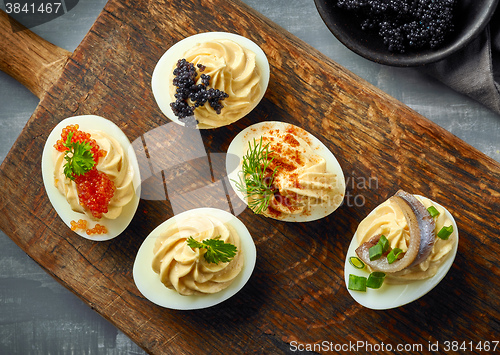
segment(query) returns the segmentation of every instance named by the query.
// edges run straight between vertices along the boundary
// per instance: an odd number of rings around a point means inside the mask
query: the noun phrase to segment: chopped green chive
[[[366,282],[366,287],[377,289],[381,287],[385,278],[386,274],[382,272],[372,272],[369,276]]]
[[[439,232],[437,234],[438,237],[444,240],[447,240],[452,233],[453,231],[453,226],[451,225],[447,227],[445,226],[443,226]]]
[[[374,289],[377,289],[381,287],[384,281],[386,274],[382,272],[375,271],[370,274],[368,278],[351,274],[350,273],[349,278],[348,289],[356,291],[360,291],[365,292],[367,287]]]
[[[378,243],[372,247],[369,248],[369,257],[371,261],[379,259],[382,256],[383,252],[383,248],[381,244]]]
[[[359,269],[363,269],[365,266],[364,262],[362,260],[355,256],[351,256],[349,259],[349,262],[354,268]]]
[[[399,255],[403,252],[400,248],[395,248],[391,250],[387,256],[387,260],[389,264],[391,264],[398,259]]]
[[[433,206],[431,206],[427,208],[427,210],[433,218],[438,216],[441,213]]]
[[[348,289],[356,291],[366,291],[366,285],[367,279],[368,278],[351,274],[350,273],[349,278]]]
[[[373,246],[369,248],[369,257],[371,261],[379,259],[388,249],[389,247],[389,242],[387,238],[383,235],[382,235],[376,245]]]
[[[379,242],[382,246],[383,253],[384,253],[388,250],[389,246],[389,242],[387,238],[383,235],[380,238],[378,244]]]

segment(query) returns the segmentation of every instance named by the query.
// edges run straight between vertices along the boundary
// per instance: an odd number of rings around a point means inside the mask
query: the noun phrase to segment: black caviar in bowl
[[[430,45],[425,45],[420,48],[415,48],[406,44],[402,50],[390,48],[379,33],[378,28],[364,29],[362,25],[366,20],[366,13],[351,10],[337,6],[338,0],[315,0],[316,7],[324,22],[337,39],[354,52],[368,59],[381,64],[396,66],[418,66],[438,61],[460,50],[478,35],[486,26],[494,12],[499,0],[455,0],[452,22],[454,29],[445,35],[443,41],[432,49]],[[405,0],[412,6],[420,0]],[[368,2],[365,0],[360,0],[360,2]],[[433,0],[438,3],[441,0]],[[384,2],[383,0],[377,2]]]

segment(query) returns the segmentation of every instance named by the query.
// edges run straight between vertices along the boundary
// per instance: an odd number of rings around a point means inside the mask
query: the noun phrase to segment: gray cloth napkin
[[[449,57],[445,59],[435,63],[427,65],[423,69],[429,74],[453,89],[474,99],[500,114],[500,9],[498,9],[489,24],[483,32],[463,49]]]

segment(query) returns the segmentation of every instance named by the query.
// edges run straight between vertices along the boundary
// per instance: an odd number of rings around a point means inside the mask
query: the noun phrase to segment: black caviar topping
[[[407,48],[417,49],[427,47],[433,49],[438,47],[444,42],[446,35],[454,29],[453,21],[453,10],[455,6],[456,0],[337,0],[337,7],[345,9],[355,11],[362,17],[361,28],[365,30],[377,30],[389,51],[404,53]]]
[[[207,102],[215,110],[217,114],[220,114],[223,107],[221,101],[230,96],[226,93],[215,88],[208,88],[210,80],[210,75],[200,74],[201,84],[196,84],[198,74],[194,64],[189,62],[185,59],[180,59],[177,63],[177,65],[173,72],[174,75],[173,84],[177,87],[175,96],[176,100],[170,104],[174,114],[183,122],[196,125],[197,123],[193,116],[195,108],[202,106]],[[197,67],[202,73],[206,68],[203,64],[197,64]],[[190,105],[188,100],[194,104]]]

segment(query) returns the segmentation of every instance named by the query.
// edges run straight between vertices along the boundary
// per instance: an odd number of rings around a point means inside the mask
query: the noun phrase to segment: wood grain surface
[[[72,54],[70,52],[54,45],[40,37],[20,24],[15,20],[7,15],[4,11],[0,10],[0,33],[2,33],[2,39],[0,42],[0,69],[10,75],[26,87],[40,99],[60,76],[68,58]]]
[[[428,353],[428,343],[458,340],[489,341],[500,340],[499,254],[500,200],[500,165],[420,115],[343,68],[238,1],[214,0],[160,1],[110,1],[86,37],[68,61],[59,80],[48,90],[0,169],[0,228],[49,273],[150,353],[200,354],[205,353],[288,353],[291,343],[311,344],[325,341],[337,344],[364,342],[371,344],[423,344],[423,353]],[[293,123],[316,135],[337,157],[347,178],[347,197],[336,213],[316,222],[287,224],[255,215],[246,208],[239,216],[254,237],[258,256],[255,270],[244,290],[222,304],[203,310],[182,312],[160,308],[143,297],[132,282],[132,266],[139,246],[152,229],[181,209],[197,207],[222,207],[236,201],[224,176],[222,157],[233,137],[248,125],[265,120],[277,120]],[[457,220],[460,236],[459,250],[453,267],[436,289],[409,305],[386,311],[371,311],[357,304],[348,294],[343,279],[345,253],[358,223],[374,208],[399,189],[424,195],[446,206]],[[90,242],[72,233],[54,212],[43,187],[40,162],[43,146],[51,129],[64,117],[94,113],[116,122],[133,143],[142,166],[143,192],[138,211],[129,227],[119,238],[103,243]],[[200,133],[171,124],[156,106],[150,87],[151,75],[158,59],[172,45],[186,36],[205,31],[228,31],[243,35],[258,43],[270,59],[271,81],[263,101],[249,116],[228,127],[200,132],[208,156],[209,165],[177,162],[172,156],[176,151],[190,153],[190,138]],[[205,186],[217,186],[213,195],[192,199],[189,192]],[[240,205],[229,206],[239,211]]]

